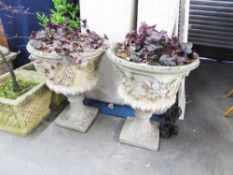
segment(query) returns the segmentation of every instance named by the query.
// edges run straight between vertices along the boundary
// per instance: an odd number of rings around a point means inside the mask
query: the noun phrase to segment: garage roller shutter
[[[197,49],[202,53],[199,54],[204,54],[204,56],[228,60],[233,60],[233,0],[191,0],[190,5],[190,19],[189,36],[189,40],[194,43]]]

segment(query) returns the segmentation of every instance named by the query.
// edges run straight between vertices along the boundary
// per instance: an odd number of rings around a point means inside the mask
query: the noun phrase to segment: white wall
[[[135,0],[80,0],[81,16],[82,19],[87,19],[90,29],[95,31],[100,34],[106,34],[108,35],[111,42],[122,41],[124,38],[126,33],[132,30],[133,28],[134,9],[135,5]]]
[[[166,30],[170,36],[171,36],[174,31],[177,17],[179,8],[179,0],[138,0],[138,27],[139,27],[141,22],[146,22],[150,25],[157,24],[157,28],[160,30]]]

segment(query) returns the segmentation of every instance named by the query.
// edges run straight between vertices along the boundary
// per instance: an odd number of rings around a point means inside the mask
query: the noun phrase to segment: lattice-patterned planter
[[[0,59],[0,75],[1,75],[7,72],[7,67],[2,59],[1,61]]]
[[[54,92],[52,92],[51,104],[57,106],[61,105],[63,102],[67,100],[66,96],[65,96],[62,94],[58,94]],[[36,70],[33,64],[33,62],[31,62],[23,66],[18,69],[19,70],[31,71],[36,72]]]
[[[0,129],[20,135],[24,136],[32,132],[32,130],[36,128],[46,117],[50,112],[49,106],[51,101],[51,91],[49,91],[45,84],[44,78],[39,74],[35,72],[19,71],[15,71],[17,79],[30,80],[28,81],[38,82],[39,84],[21,96],[14,100],[6,99],[0,97]],[[10,77],[9,74],[5,74],[0,77],[0,83],[4,82],[4,81]]]

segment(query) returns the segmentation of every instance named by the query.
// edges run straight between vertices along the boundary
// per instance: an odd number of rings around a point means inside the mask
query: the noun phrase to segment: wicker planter
[[[54,106],[60,106],[63,102],[67,100],[66,96],[65,96],[61,94],[57,94],[54,92],[52,92],[51,105]],[[19,70],[31,71],[36,72],[36,70],[33,64],[33,62],[31,62],[23,66],[18,69]]]
[[[49,114],[50,110],[49,106],[51,98],[51,93],[46,86],[44,82],[44,78],[36,72],[35,73],[23,71],[15,71],[17,78],[20,79],[27,80],[40,83],[36,87],[32,88],[32,89],[21,96],[14,100],[6,99],[0,97],[0,129],[24,136],[28,134],[40,124],[45,118]],[[0,79],[0,83],[4,82],[5,80],[10,78],[9,73],[1,76]]]
[[[83,105],[84,93],[85,92],[95,87],[98,80],[98,68],[101,56],[104,52],[106,48],[100,48],[92,52],[86,52],[81,54],[83,61],[79,64],[70,63],[67,58],[61,57],[55,53],[49,53],[40,51],[35,49],[31,46],[29,41],[27,48],[31,56],[34,60],[33,63],[37,71],[45,76],[47,81],[47,86],[53,91],[67,96],[70,103],[70,105],[59,115],[55,121],[56,124],[62,127],[75,130],[82,132],[86,132],[94,120],[98,113],[98,108],[90,107]]]
[[[158,150],[159,142],[159,123],[150,121],[152,114],[162,114],[174,104],[176,100],[176,96],[180,85],[182,80],[189,74],[191,70],[195,69],[199,64],[198,58],[191,63],[187,65],[170,67],[171,66],[166,66],[150,65],[142,63],[136,63],[127,61],[120,58],[115,55],[115,48],[113,47],[107,51],[108,56],[113,62],[117,67],[121,73],[122,77],[121,83],[118,89],[119,96],[123,99],[124,103],[132,106],[135,110],[135,118],[131,118],[127,119],[121,133],[120,137],[120,141],[124,143],[148,149],[153,150]]]

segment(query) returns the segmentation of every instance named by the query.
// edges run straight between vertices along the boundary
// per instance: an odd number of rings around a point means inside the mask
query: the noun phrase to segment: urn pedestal
[[[48,53],[37,50],[32,47],[29,42],[27,49],[31,55],[31,59],[36,60],[33,63],[37,71],[43,74],[46,78],[46,83],[50,90],[63,95],[67,96],[70,103],[70,105],[63,110],[59,115],[55,121],[56,125],[66,128],[71,129],[82,132],[86,132],[94,120],[98,113],[98,109],[93,107],[84,106],[83,101],[85,92],[91,90],[96,84],[98,80],[98,67],[101,56],[104,52],[106,48],[100,48],[92,52],[81,53],[82,63],[77,64],[70,62],[68,58],[59,56],[55,53]]]
[[[159,142],[159,123],[157,122],[151,122],[150,119],[153,114],[152,112],[148,112],[140,110],[135,110],[135,118],[131,118],[131,117],[126,120],[120,135],[120,142],[135,146],[144,148],[152,150],[158,150]]]
[[[136,63],[124,60],[116,56],[114,46],[107,51],[108,56],[114,63],[121,74],[121,84],[119,85],[118,92],[119,96],[123,99],[124,103],[130,105],[135,111],[135,118],[129,117],[126,121],[121,132],[120,137],[120,142],[135,146],[144,148],[155,151],[159,149],[159,123],[154,121],[149,120],[153,114],[162,114],[166,112],[175,102],[177,93],[180,85],[183,79],[189,74],[191,70],[195,69],[199,64],[199,59],[193,60],[190,64],[179,66],[173,66],[175,67],[168,66],[150,65],[143,63]]]
[[[65,110],[61,112],[55,121],[56,124],[63,127],[70,129],[76,130],[82,132],[86,132],[90,126],[92,124],[98,113],[98,108],[86,106],[83,104],[84,94],[76,94],[78,95],[68,96],[68,100],[70,103],[70,105],[64,109]]]

